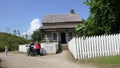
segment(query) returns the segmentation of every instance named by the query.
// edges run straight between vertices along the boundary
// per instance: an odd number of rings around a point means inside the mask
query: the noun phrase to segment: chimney
[[[70,12],[71,14],[75,14],[74,9],[71,9]]]

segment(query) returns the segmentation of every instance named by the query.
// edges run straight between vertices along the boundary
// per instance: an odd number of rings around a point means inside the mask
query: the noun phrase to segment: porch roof
[[[55,24],[48,24],[44,25],[39,29],[60,29],[63,28],[61,29],[71,28],[69,29],[74,28],[81,22],[77,22],[79,23],[67,23]]]

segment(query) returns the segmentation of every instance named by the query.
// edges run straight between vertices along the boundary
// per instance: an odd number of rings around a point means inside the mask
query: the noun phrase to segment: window
[[[73,32],[69,32],[69,39],[70,41],[73,37]]]
[[[53,41],[57,41],[57,32],[52,33],[53,35]]]

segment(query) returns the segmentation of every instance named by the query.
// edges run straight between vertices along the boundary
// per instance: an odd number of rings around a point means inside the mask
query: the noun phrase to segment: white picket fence
[[[84,59],[94,58],[98,57],[111,56],[120,55],[120,34],[112,34],[114,35],[109,35],[95,36],[87,37],[84,39],[83,37],[79,37],[78,39],[78,37],[74,37],[68,44],[68,47],[71,52],[75,58],[76,59],[80,60],[81,58],[81,60]]]

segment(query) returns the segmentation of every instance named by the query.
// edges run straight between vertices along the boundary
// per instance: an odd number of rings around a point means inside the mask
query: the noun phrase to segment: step
[[[68,44],[61,44],[62,48],[62,50],[68,50]]]

